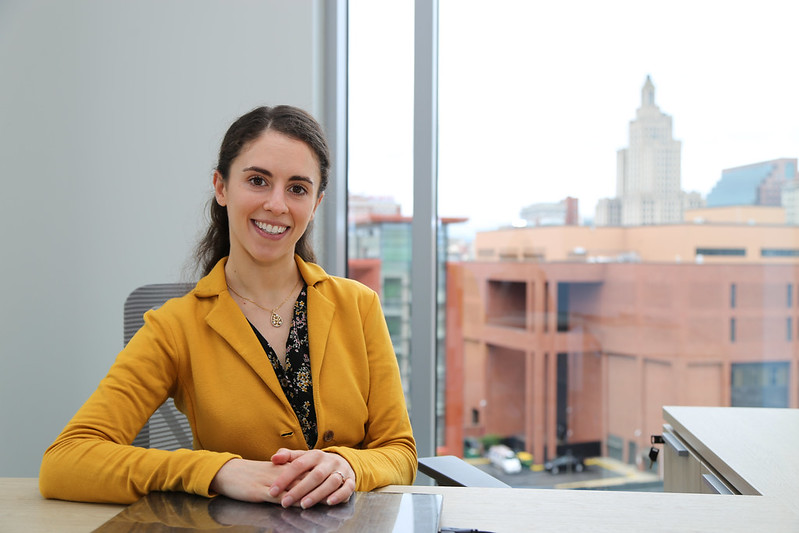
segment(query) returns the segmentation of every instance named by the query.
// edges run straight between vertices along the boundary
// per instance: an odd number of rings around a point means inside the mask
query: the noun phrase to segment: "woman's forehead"
[[[273,166],[277,165],[281,168],[295,168],[299,171],[303,169],[306,174],[312,172],[313,177],[318,180],[320,171],[318,158],[313,150],[303,141],[273,130],[267,130],[243,147],[239,155],[236,159],[237,166],[244,168],[251,166],[268,164]]]

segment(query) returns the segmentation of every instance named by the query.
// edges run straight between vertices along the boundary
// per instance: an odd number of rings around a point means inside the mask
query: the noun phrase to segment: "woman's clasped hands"
[[[316,450],[292,450],[281,448],[272,456],[270,461],[258,461],[242,459],[234,459],[226,463],[217,473],[210,486],[212,492],[242,501],[278,503],[284,507],[297,506],[307,509],[321,502],[331,506],[348,501],[356,487],[354,471],[346,460],[338,454]]]

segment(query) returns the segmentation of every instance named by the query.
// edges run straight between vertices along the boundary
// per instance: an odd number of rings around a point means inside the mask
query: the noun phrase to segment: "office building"
[[[783,189],[788,183],[797,178],[797,158],[781,158],[722,170],[722,176],[707,196],[707,206],[712,207],[743,205],[780,206]]]
[[[640,465],[652,434],[660,433],[662,405],[756,406],[799,407],[799,268],[796,263],[799,228],[773,223],[783,211],[779,208],[732,209],[719,212],[709,208],[698,213],[706,222],[625,228],[544,227],[480,233],[477,237],[478,261],[448,265],[446,443],[443,451],[457,454],[464,438],[496,434],[520,440],[539,462],[552,457],[558,444],[601,440],[605,455]]]
[[[796,178],[785,183],[782,190],[781,199],[781,203],[785,211],[785,222],[788,224],[799,225],[799,178]]]
[[[350,204],[358,207],[349,213],[348,245],[349,251],[348,259],[349,276],[369,286],[379,294],[392,342],[399,365],[406,397],[409,401],[411,328],[411,245],[412,217],[402,215],[400,207],[393,198],[350,195]],[[442,218],[438,249],[441,257],[438,263],[442,269],[446,263],[445,256],[449,247],[448,230],[449,224],[465,222],[466,218]],[[439,289],[437,299],[440,309],[444,308],[444,296],[446,289],[446,277],[438,275]],[[442,327],[437,329],[443,334],[443,314],[440,319]]]
[[[617,151],[617,167],[616,198],[603,199],[598,202],[595,219],[596,225],[609,226],[630,226],[672,223],[682,221],[683,204],[687,201],[681,188],[681,142],[673,138],[671,117],[661,111],[655,102],[655,87],[648,75],[641,91],[641,104],[629,126],[629,146]]]
[[[579,204],[578,199],[571,197],[567,197],[559,202],[553,203],[536,203],[523,207],[520,212],[520,218],[528,226],[546,226],[575,225],[579,224]]]
[[[687,211],[684,222],[663,225],[628,227],[599,227],[577,226],[505,229],[477,233],[474,245],[477,259],[487,261],[526,261],[549,262],[567,261],[596,262],[649,262],[678,263],[693,262],[716,263],[782,264],[794,261],[799,255],[799,227],[785,224],[785,209],[778,207],[739,206],[726,208],[706,208]]]
[[[621,202],[619,198],[603,198],[598,201],[595,213],[594,225],[598,226],[621,226]]]

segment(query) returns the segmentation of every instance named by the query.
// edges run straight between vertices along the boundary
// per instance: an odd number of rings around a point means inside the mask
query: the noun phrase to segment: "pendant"
[[[273,310],[271,313],[271,323],[273,327],[278,328],[282,326],[283,320],[281,316],[279,315]]]

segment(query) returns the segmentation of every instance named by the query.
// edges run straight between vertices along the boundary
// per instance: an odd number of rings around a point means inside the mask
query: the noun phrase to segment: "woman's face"
[[[228,179],[224,181],[219,172],[215,172],[213,181],[217,203],[227,208],[231,247],[230,256],[233,261],[252,261],[262,266],[271,265],[284,261],[293,261],[295,245],[313,218],[323,195],[318,195],[321,176],[318,162],[312,150],[304,143],[275,131],[268,130],[244,148],[231,164]]]

